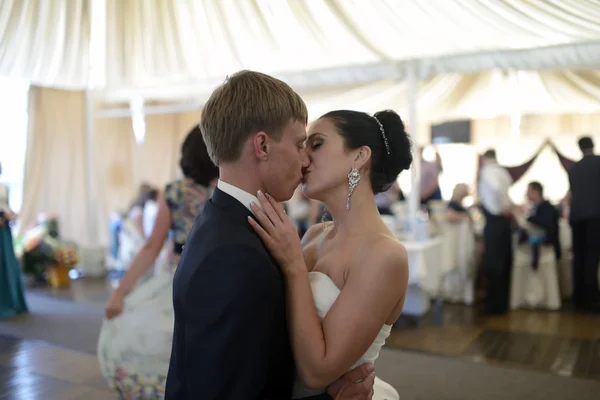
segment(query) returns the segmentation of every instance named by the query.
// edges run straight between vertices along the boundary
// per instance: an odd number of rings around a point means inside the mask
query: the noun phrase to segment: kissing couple
[[[412,161],[409,139],[401,118],[393,111],[381,111],[372,116],[362,112],[341,110],[329,112],[314,122],[307,132],[308,114],[306,104],[285,82],[257,72],[241,71],[231,76],[214,91],[202,110],[200,128],[211,160],[219,167],[219,182],[189,234],[173,281],[174,335],[165,393],[166,400],[301,399],[398,399],[398,394],[390,385],[375,378],[373,364],[403,307],[408,281],[408,262],[405,248],[383,222],[377,210],[374,194],[387,190]],[[312,226],[301,240],[280,202],[289,200],[300,183],[306,196],[325,204],[334,221]]]

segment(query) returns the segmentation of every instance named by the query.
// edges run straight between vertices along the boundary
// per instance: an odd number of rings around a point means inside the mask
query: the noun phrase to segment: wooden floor
[[[447,399],[518,398],[518,393],[507,397],[497,395],[508,391],[507,387],[517,385],[522,388],[531,383],[530,392],[537,390],[537,385],[553,389],[547,399],[568,399],[564,393],[570,393],[580,400],[593,388],[594,394],[600,390],[600,316],[577,314],[568,310],[560,312],[515,311],[500,317],[483,317],[470,307],[446,304],[440,320],[435,319],[433,314],[417,320],[403,318],[396,324],[378,361],[378,373],[401,391],[403,400],[420,399]],[[104,280],[76,280],[70,290],[28,289],[31,312],[14,320],[0,323],[0,400],[115,399],[101,375],[94,351],[102,315],[102,310],[111,286]],[[452,375],[448,369],[470,376],[481,376],[486,382],[463,381],[451,391],[449,384],[425,379],[428,373]],[[429,389],[432,397],[422,397]],[[393,351],[395,349],[409,350],[410,353]]]
[[[13,400],[105,400],[114,399],[115,395],[108,390],[106,383],[102,378],[96,356],[59,347],[36,341],[0,336],[0,399]]]
[[[568,311],[552,312],[518,310],[503,316],[486,317],[481,315],[472,307],[446,304],[443,309],[443,316],[440,323],[435,323],[433,316],[428,315],[418,321],[407,319],[401,319],[394,328],[386,344],[391,347],[459,358],[477,363],[500,364],[510,367],[524,368],[548,372],[563,376],[569,376],[600,380],[600,315],[581,314]]]

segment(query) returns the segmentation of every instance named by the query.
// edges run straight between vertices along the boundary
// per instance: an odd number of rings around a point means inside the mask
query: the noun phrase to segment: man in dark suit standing
[[[579,147],[583,154],[583,158],[572,166],[568,172],[570,187],[570,211],[569,218],[572,231],[573,263],[573,278],[574,284],[573,301],[575,307],[587,311],[600,312],[600,293],[598,281],[598,270],[600,262],[600,156],[594,154],[594,143],[590,137],[583,137],[578,142]]]
[[[306,137],[307,109],[301,98],[284,82],[263,74],[243,70],[231,76],[213,93],[203,109],[200,125],[211,158],[220,169],[220,178],[212,198],[196,221],[188,238],[174,278],[173,297],[175,316],[174,338],[166,388],[166,400],[221,400],[290,399],[295,371],[287,327],[285,288],[282,272],[248,222],[251,202],[260,204],[255,195],[259,191],[269,194],[279,201],[288,200],[301,181],[303,168],[310,164],[303,147]],[[332,386],[330,391],[334,396],[343,386],[339,399],[370,399],[374,377],[371,366],[362,366],[347,374]],[[331,399],[326,393],[314,399]]]

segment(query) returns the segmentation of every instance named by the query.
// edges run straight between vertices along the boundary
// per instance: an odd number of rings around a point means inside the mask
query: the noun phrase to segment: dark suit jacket
[[[533,224],[536,225],[544,230],[546,234],[545,243],[553,246],[555,251],[556,259],[561,258],[561,249],[559,237],[559,221],[560,217],[559,212],[551,203],[546,200],[544,200],[538,204],[533,211],[532,215],[528,217],[528,221]]]
[[[542,200],[539,204],[535,206],[531,215],[527,218],[528,222],[529,222],[545,230],[547,236],[552,235],[555,233],[558,222],[559,215],[557,210],[546,200]]]
[[[571,195],[570,220],[574,222],[589,219],[600,218],[600,156],[596,155],[587,155],[569,168],[568,174],[569,178]]]
[[[284,279],[281,271],[247,221],[250,211],[236,199],[217,189],[196,221],[188,238],[174,278],[173,289],[173,300],[175,319],[173,346],[166,386],[166,400],[219,400],[290,399],[294,374],[294,365],[287,328]]]

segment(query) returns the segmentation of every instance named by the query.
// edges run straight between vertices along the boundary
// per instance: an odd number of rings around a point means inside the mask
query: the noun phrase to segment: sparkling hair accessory
[[[373,117],[379,126],[380,131],[385,145],[387,154],[389,155],[391,154],[389,145],[388,141],[384,128],[382,124],[378,119],[377,117],[373,116]]]

